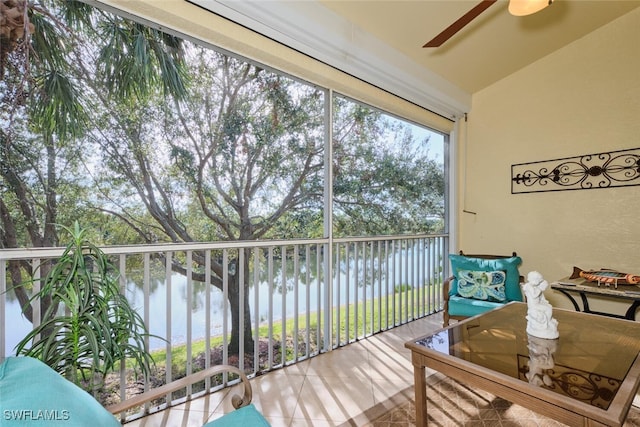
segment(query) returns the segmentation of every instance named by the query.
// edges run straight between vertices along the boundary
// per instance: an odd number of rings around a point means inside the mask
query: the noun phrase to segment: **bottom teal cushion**
[[[119,427],[120,425],[116,418],[88,393],[63,377],[44,363],[36,359],[28,357],[8,357],[0,366],[0,425],[10,427],[14,426],[79,427],[95,426],[106,427]]]
[[[474,316],[504,305],[504,303],[499,302],[495,302],[466,298],[455,295],[450,297],[449,300],[448,311],[450,315],[459,316]]]
[[[257,410],[253,404],[248,405],[240,408],[226,414],[219,418],[208,423],[203,427],[270,427],[270,425],[262,415]]]

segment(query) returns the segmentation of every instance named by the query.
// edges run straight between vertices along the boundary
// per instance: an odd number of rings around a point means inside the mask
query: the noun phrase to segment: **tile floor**
[[[383,426],[406,427],[416,425],[413,410],[413,370],[410,361],[410,352],[404,348],[404,343],[441,327],[442,318],[440,314],[421,319],[333,351],[252,379],[253,403],[273,427]],[[560,424],[500,399],[482,399],[482,404],[474,405],[479,416],[471,415],[466,420],[454,414],[453,407],[464,412],[470,394],[477,397],[481,395],[462,386],[461,392],[455,392],[450,380],[439,374],[427,378],[435,391],[447,389],[445,393],[428,393],[429,399],[442,399],[432,402],[429,425],[444,426],[559,426]],[[221,416],[232,409],[226,390],[215,393],[126,424],[125,427],[151,427],[168,426],[175,427],[200,426]],[[640,411],[636,407],[632,412],[626,426],[640,426]],[[380,416],[392,413],[402,419],[386,420]]]
[[[407,400],[412,398],[413,370],[410,361],[410,352],[403,347],[406,341],[428,333],[442,326],[442,317],[438,314],[415,321],[299,363],[252,379],[253,402],[273,427],[285,427],[312,426],[316,427],[337,426],[361,415],[378,403],[388,401],[391,397]],[[219,417],[231,409],[230,399],[223,399],[227,392],[221,391],[126,424],[125,427],[201,426],[207,422]]]

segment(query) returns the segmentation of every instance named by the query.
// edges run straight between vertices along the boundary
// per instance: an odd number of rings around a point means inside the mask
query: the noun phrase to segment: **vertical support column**
[[[211,365],[211,295],[212,291],[211,276],[211,250],[207,249],[205,252],[205,269],[204,273],[205,281],[205,369],[208,369]],[[210,390],[211,386],[210,376],[205,379],[205,390]]]
[[[345,295],[345,344],[349,344],[351,332],[350,327],[350,308],[351,300],[350,302],[351,284],[351,243],[346,241],[345,246],[345,288],[346,288]]]
[[[287,334],[286,326],[287,322],[286,302],[287,294],[287,247],[283,244],[280,249],[281,253],[281,285],[282,289],[281,314],[281,320],[282,327],[281,338],[281,363],[283,367],[286,365],[286,356]]]
[[[143,258],[144,267],[143,278],[143,311],[144,309],[143,320],[147,331],[150,331],[150,276],[150,259],[151,261],[150,253],[145,252]],[[145,392],[149,390],[149,378],[148,374],[145,374],[144,390]],[[145,347],[148,351],[150,348],[150,338],[148,334],[144,338]],[[144,407],[145,414],[149,410],[150,404],[146,403]]]
[[[41,289],[41,260],[36,258],[32,260],[33,282],[33,295],[39,293]],[[34,329],[40,325],[41,321],[41,301],[39,298],[30,303],[32,306],[32,325]],[[34,337],[35,342],[41,338],[39,334]]]
[[[389,261],[389,247],[390,241],[385,239],[384,248],[384,266],[385,288],[385,306],[384,310],[385,316],[385,329],[389,329],[393,324],[390,320],[392,307],[389,306],[390,304],[391,293],[390,284],[394,282],[390,276]]]
[[[253,257],[254,261],[253,264],[254,268],[253,275],[254,301],[254,374],[259,370],[259,356],[260,352],[259,339],[260,313],[259,284],[260,272],[261,268],[260,267],[259,248],[253,248]]]
[[[293,281],[294,290],[293,325],[293,362],[297,362],[299,357],[298,353],[299,327],[299,270],[299,258],[298,253],[299,249],[298,245],[293,245],[293,259],[294,263],[293,274],[294,274]]]
[[[311,246],[307,243],[305,250],[306,276],[305,284],[307,284],[305,287],[305,305],[306,321],[305,325],[306,329],[306,334],[305,341],[306,339],[305,357],[309,358],[311,351],[311,305],[311,295],[310,288],[309,284],[311,283],[311,269],[309,268],[310,264],[311,254]],[[319,313],[318,313],[316,321],[318,321]],[[317,286],[319,288],[319,280]]]
[[[192,372],[192,318],[193,296],[193,252],[189,249],[186,253],[186,311],[186,376],[190,375]],[[186,388],[187,399],[190,399],[192,388],[190,384]]]
[[[248,296],[245,295],[245,272],[244,268],[245,256],[245,248],[238,248],[237,259],[237,266],[234,274],[238,274],[239,294],[240,307],[239,308],[239,336],[242,337],[239,341],[239,369],[244,372],[245,343],[244,336],[245,327],[250,327],[250,325],[245,325],[245,300]]]
[[[119,276],[120,294],[126,296],[126,286],[127,282],[126,271],[126,254],[119,254]],[[121,399],[124,400],[126,399],[126,361],[123,357],[120,362],[120,391]]]
[[[228,314],[230,309],[229,306],[229,268],[228,270],[229,258],[228,249],[224,248],[223,251],[222,261],[223,265],[222,281],[223,289],[223,307],[222,311],[223,337],[223,347],[222,364],[228,364],[229,333],[229,329]],[[223,383],[226,384],[228,373],[224,372],[223,375]],[[242,335],[239,339],[242,340]]]
[[[273,300],[274,278],[274,271],[273,260],[274,256],[273,251],[274,249],[271,245],[268,249],[268,290],[269,288],[268,297],[268,369],[273,369],[273,324],[274,326],[273,311],[274,307]]]
[[[343,319],[341,317],[341,292],[342,288],[341,271],[340,264],[341,266],[341,261],[340,257],[341,251],[341,245],[342,244],[338,243],[335,252],[335,265],[338,267],[334,270],[337,271],[335,286],[335,296],[336,318],[335,322],[336,332],[335,347],[339,347],[341,344],[341,328]],[[348,322],[349,321],[345,320],[345,325],[348,335]],[[347,307],[347,317],[348,315],[348,305]],[[348,267],[348,258],[346,264]],[[345,243],[345,247],[347,246]],[[348,302],[348,296],[347,299]]]
[[[333,91],[330,89],[325,91],[325,103],[324,107],[325,117],[325,147],[324,166],[325,174],[324,197],[324,232],[325,236],[328,240],[325,245],[323,253],[325,294],[324,295],[324,341],[323,346],[325,350],[330,350],[333,341],[332,332],[333,307],[332,305],[333,283],[333,172],[332,162],[333,156]]]
[[[169,384],[172,380],[172,302],[172,262],[173,252],[167,252],[165,260],[165,270],[166,292],[165,298],[166,310],[166,326],[165,324],[166,332],[166,377],[165,382]],[[172,394],[168,393],[166,396],[166,402],[170,403],[172,400]]]

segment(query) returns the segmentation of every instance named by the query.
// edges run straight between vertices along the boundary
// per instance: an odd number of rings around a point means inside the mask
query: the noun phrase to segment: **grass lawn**
[[[333,328],[334,344],[336,339],[336,330],[339,326],[340,345],[394,326],[401,323],[406,319],[414,319],[435,311],[437,307],[429,307],[425,302],[424,289],[414,289],[399,287],[395,293],[386,297],[345,305],[333,310]],[[284,324],[287,361],[295,359],[293,344],[293,332],[296,326],[299,332],[298,341],[304,343],[306,339],[306,330],[314,331],[312,340],[318,339],[317,331],[323,334],[323,325],[318,329],[319,323],[318,312],[299,315],[297,319],[289,318]],[[186,374],[187,356],[187,344],[172,345],[171,354],[174,379]],[[282,343],[283,327],[283,321],[273,321],[271,336],[269,336],[269,325],[265,322],[259,328],[257,337],[277,343]],[[206,344],[204,338],[191,342],[191,353],[194,358],[205,353]],[[165,367],[167,355],[165,349],[151,351],[157,367]],[[210,338],[210,348],[215,349],[223,346],[223,336],[216,336]],[[431,286],[430,291],[440,293],[441,285],[437,284]]]

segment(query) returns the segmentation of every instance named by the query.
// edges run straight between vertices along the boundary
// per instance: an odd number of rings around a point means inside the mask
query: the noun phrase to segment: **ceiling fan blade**
[[[464,15],[423,46],[424,47],[437,47],[441,45],[474,19],[498,0],[483,0],[477,5]]]

